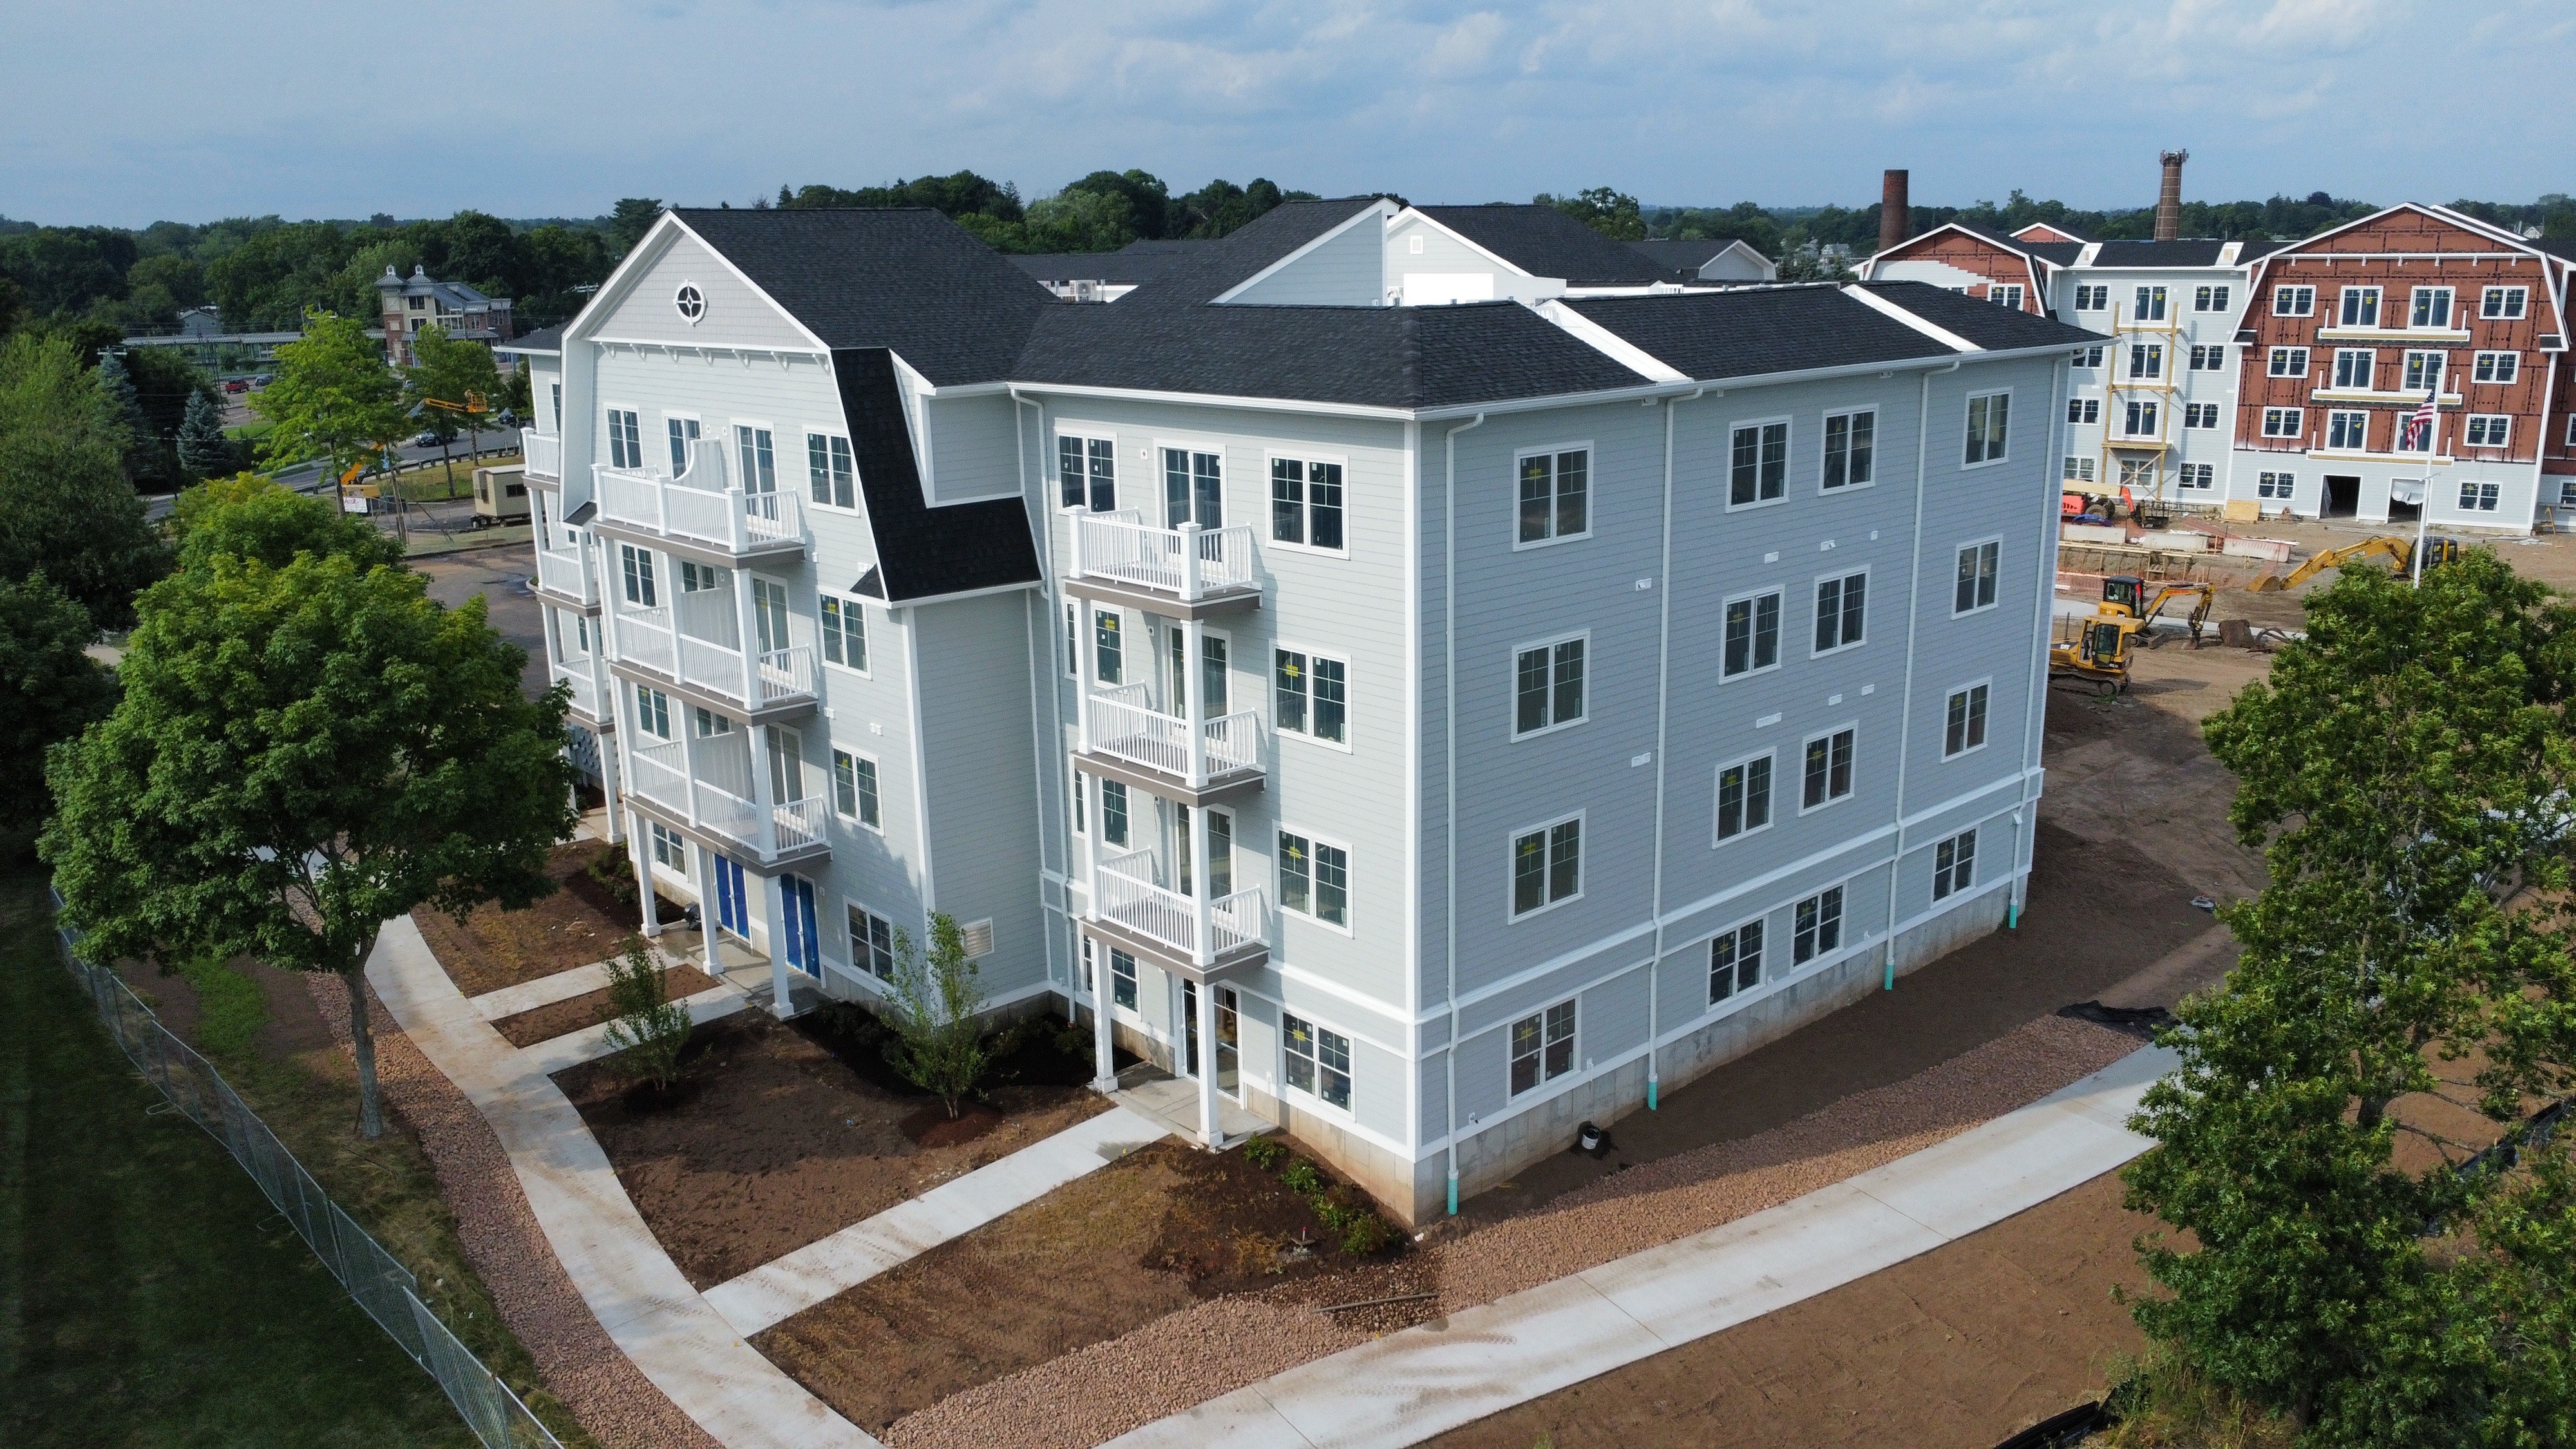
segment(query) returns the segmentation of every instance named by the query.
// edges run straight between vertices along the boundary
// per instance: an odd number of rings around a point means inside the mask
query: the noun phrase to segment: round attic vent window
[[[707,307],[701,291],[693,284],[683,284],[678,288],[674,298],[675,308],[684,319],[693,324],[702,318]]]

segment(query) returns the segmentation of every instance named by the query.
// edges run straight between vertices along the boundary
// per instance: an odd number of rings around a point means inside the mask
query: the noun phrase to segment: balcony
[[[700,545],[735,557],[802,550],[801,516],[795,494],[776,492],[746,492],[728,483],[725,449],[718,440],[702,439],[690,444],[690,466],[676,478],[594,464],[599,523]]]
[[[560,435],[541,433],[533,427],[522,427],[521,434],[525,478],[531,482],[559,482],[561,477],[562,441]]]
[[[1173,891],[1153,882],[1151,852],[1138,851],[1102,859],[1097,867],[1091,921],[1111,926],[1173,960],[1202,969],[1235,965],[1267,955],[1265,893],[1256,886],[1212,900]]]
[[[635,610],[612,608],[612,659],[714,697],[749,715],[812,704],[818,691],[813,647],[805,644],[770,650],[744,649],[731,628],[709,626],[730,622],[731,614],[688,605],[687,600],[711,598],[730,609],[730,595],[684,595],[676,628],[672,604]]]
[[[1194,742],[1187,720],[1154,710],[1147,703],[1143,684],[1133,684],[1088,696],[1083,719],[1083,750],[1095,759],[1119,763],[1145,774],[1133,782],[1197,804],[1195,796],[1261,780],[1264,770],[1261,723],[1257,714],[1247,710],[1204,721]]]
[[[601,602],[588,548],[560,550],[539,546],[536,551],[537,566],[536,585],[549,602],[595,612]]]
[[[693,757],[691,740],[685,737],[631,749],[626,787],[639,797],[697,829],[717,837],[739,850],[747,862],[768,866],[827,852],[827,804],[819,794],[769,806],[765,816],[758,802],[702,776],[716,761]],[[708,742],[697,742],[703,755]]]
[[[557,663],[552,677],[570,686],[572,712],[578,721],[596,730],[614,727],[605,689],[594,669],[594,657],[584,657]]]
[[[1252,529],[1242,526],[1204,529],[1193,523],[1174,529],[1149,527],[1131,512],[1073,514],[1069,579],[1111,586],[1108,594],[1151,608],[1160,605],[1196,606],[1235,603],[1258,603],[1261,587],[1256,573]]]

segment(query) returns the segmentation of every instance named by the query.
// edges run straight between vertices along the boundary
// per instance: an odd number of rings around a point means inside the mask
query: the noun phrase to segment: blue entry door
[[[786,920],[782,925],[786,964],[819,977],[820,971],[814,893],[811,882],[793,875],[786,875],[781,880]]]
[[[747,940],[749,933],[749,917],[744,872],[739,863],[721,854],[713,854],[712,859],[717,911],[717,925]]]

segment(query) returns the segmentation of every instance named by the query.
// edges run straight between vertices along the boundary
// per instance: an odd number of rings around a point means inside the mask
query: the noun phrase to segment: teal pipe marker
[[[1447,1214],[1453,1216],[1458,1213],[1458,1179],[1453,1172],[1447,1179]]]
[[[2007,930],[2017,929],[2018,915],[2018,900],[2011,900],[2008,904],[2008,913]]]
[[[1657,1094],[1658,1083],[1650,1078],[1647,1087],[1647,1106],[1650,1111],[1656,1110],[1658,1105]]]
[[[1894,967],[1893,952],[1892,948],[1886,955],[1884,970],[1883,989],[1893,991],[1896,979]]]

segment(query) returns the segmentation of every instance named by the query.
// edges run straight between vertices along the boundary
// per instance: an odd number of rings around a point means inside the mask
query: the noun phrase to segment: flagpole
[[[2431,468],[2438,451],[2438,391],[2440,383],[2438,374],[2428,386],[2427,409],[2434,413],[2427,425],[2427,459],[2422,500],[2419,506],[2418,536],[2411,557],[2411,584],[2420,588],[2424,567],[2430,506],[2434,491]]]

